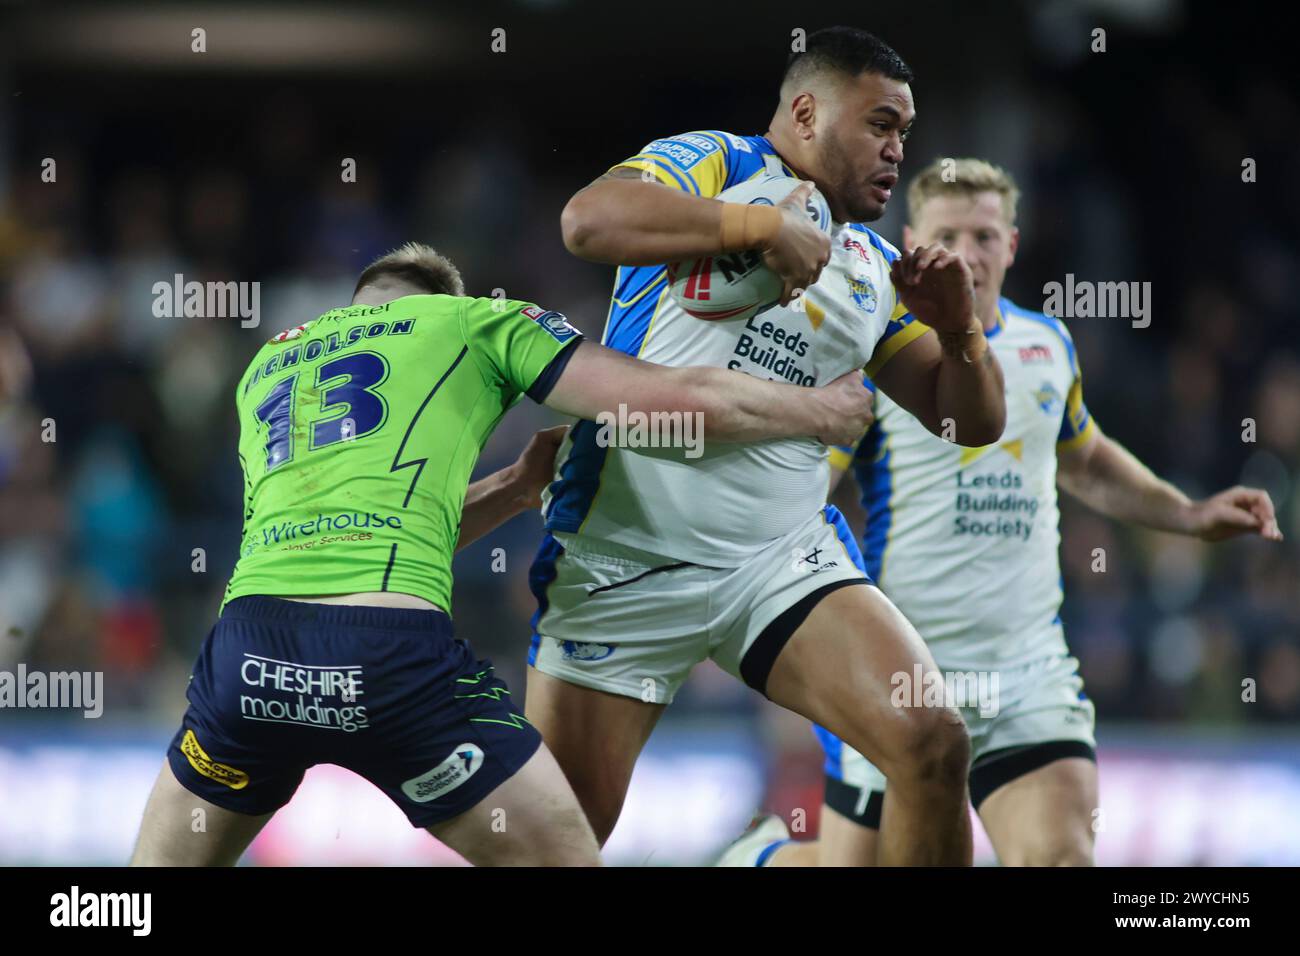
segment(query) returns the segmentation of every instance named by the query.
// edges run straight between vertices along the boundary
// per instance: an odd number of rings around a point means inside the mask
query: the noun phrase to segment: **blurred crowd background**
[[[793,31],[846,22],[878,32],[913,66],[918,114],[902,178],[937,156],[979,155],[1007,167],[1020,182],[1022,248],[1005,293],[1023,306],[1042,309],[1044,283],[1066,279],[1151,282],[1153,319],[1145,330],[1120,319],[1074,319],[1088,407],[1105,430],[1194,497],[1242,482],[1271,491],[1286,543],[1243,540],[1217,545],[1125,528],[1066,503],[1063,522],[1064,624],[1102,724],[1232,727],[1253,735],[1269,724],[1300,724],[1300,251],[1300,103],[1283,67],[1285,33],[1207,2],[801,4],[791,12],[694,6],[688,20],[591,2],[537,1],[468,8],[448,3],[397,5],[11,4],[0,13],[0,666],[105,671],[106,715],[169,729],[184,707],[184,680],[215,614],[240,541],[241,493],[233,387],[251,356],[270,335],[348,301],[356,275],[373,257],[410,238],[430,242],[459,263],[472,295],[506,294],[563,311],[590,336],[602,330],[613,270],[577,261],[563,249],[557,219],[567,196],[651,139],[697,128],[763,133]],[[541,520],[528,513],[457,556],[454,610],[458,627],[521,693],[532,602],[525,579]],[[155,317],[153,283],[183,280],[260,282],[260,321]],[[761,698],[709,666],[699,668],[669,716],[767,714]],[[509,463],[550,414],[526,402],[509,415],[483,455],[479,475]],[[781,730],[772,734],[816,780],[811,734]],[[901,189],[878,231],[898,245],[905,213]],[[1241,681],[1256,679],[1258,700],[1243,704]],[[1090,570],[1096,547],[1107,551],[1106,573]],[[356,159],[356,182],[341,181],[343,159]],[[206,53],[192,50],[194,27],[206,30]],[[506,549],[507,571],[494,572],[491,552]],[[1105,29],[1105,52],[1093,52],[1095,28]],[[1248,157],[1258,181],[1242,182]]]

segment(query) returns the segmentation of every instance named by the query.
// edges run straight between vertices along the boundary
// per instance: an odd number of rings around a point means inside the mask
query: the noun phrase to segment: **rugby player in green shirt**
[[[270,817],[292,797],[308,767],[328,762],[351,769],[384,791],[408,817],[474,864],[578,865],[599,863],[598,845],[565,777],[490,665],[453,634],[450,614],[453,552],[531,505],[552,476],[555,430],[539,434],[515,465],[469,486],[479,452],[506,411],[524,395],[562,413],[590,420],[614,411],[700,414],[709,440],[738,441],[807,436],[833,444],[855,440],[869,422],[870,395],[854,372],[823,388],[803,388],[715,368],[670,368],[646,363],[583,339],[563,315],[525,302],[467,297],[456,266],[423,245],[410,244],[370,264],[360,277],[351,304],[276,336],[257,353],[236,389],[246,506],[241,550],[219,618],[200,650],[186,694],[190,704],[148,801],[132,862],[138,865],[229,865],[237,860]]]

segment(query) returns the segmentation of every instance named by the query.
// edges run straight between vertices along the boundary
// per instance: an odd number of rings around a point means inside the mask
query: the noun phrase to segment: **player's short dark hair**
[[[392,277],[424,290],[430,294],[464,295],[464,285],[458,269],[450,260],[427,245],[414,242],[409,242],[372,262],[361,274],[354,289],[353,297],[365,286],[373,284],[383,277]]]
[[[895,50],[871,33],[857,28],[842,26],[833,26],[816,31],[806,38],[803,51],[792,53],[788,60],[781,86],[792,80],[803,81],[818,73],[835,72],[854,78],[864,73],[878,73],[898,82],[909,83],[913,80],[912,70]]]

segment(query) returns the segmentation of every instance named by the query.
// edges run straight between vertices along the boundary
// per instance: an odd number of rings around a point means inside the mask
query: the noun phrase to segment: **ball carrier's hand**
[[[933,339],[927,331],[896,354],[873,378],[876,386],[925,425],[933,434],[963,446],[977,447],[995,442],[1001,436],[1006,420],[1005,387],[1001,368],[989,345],[975,310],[973,279],[969,267],[959,256],[936,244],[913,249],[892,262],[890,276],[896,296],[914,320],[936,334]]]
[[[988,348],[979,319],[975,315],[973,278],[970,268],[961,257],[937,244],[915,248],[899,257],[891,266],[891,277],[899,297],[913,317],[935,331],[945,354],[955,357],[960,356],[968,363],[978,360]]]
[[[808,210],[814,185],[805,180],[776,206],[724,204],[721,222],[721,246],[726,251],[760,250],[765,265],[784,281],[780,304],[787,305],[799,291],[809,288],[817,279],[830,258],[830,240],[816,225]]]
[[[572,197],[560,217],[565,246],[574,254],[591,261],[627,266],[658,265],[727,253],[759,251],[765,264],[783,280],[782,304],[788,304],[799,290],[811,287],[830,258],[831,240],[818,228],[809,207],[814,187],[809,181],[800,184],[776,206],[730,203],[685,193],[655,181],[645,182],[642,171],[618,166]]]

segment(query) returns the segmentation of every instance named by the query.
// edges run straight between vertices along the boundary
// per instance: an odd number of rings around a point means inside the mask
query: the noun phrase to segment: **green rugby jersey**
[[[546,397],[581,337],[564,316],[522,301],[414,294],[378,306],[358,305],[337,309],[274,337],[257,353],[238,385],[236,401],[240,424],[239,453],[245,481],[245,517],[240,555],[224,600],[246,595],[323,595],[386,590],[420,596],[450,611],[451,569],[466,488],[482,447],[505,412],[525,394],[540,402]]]

